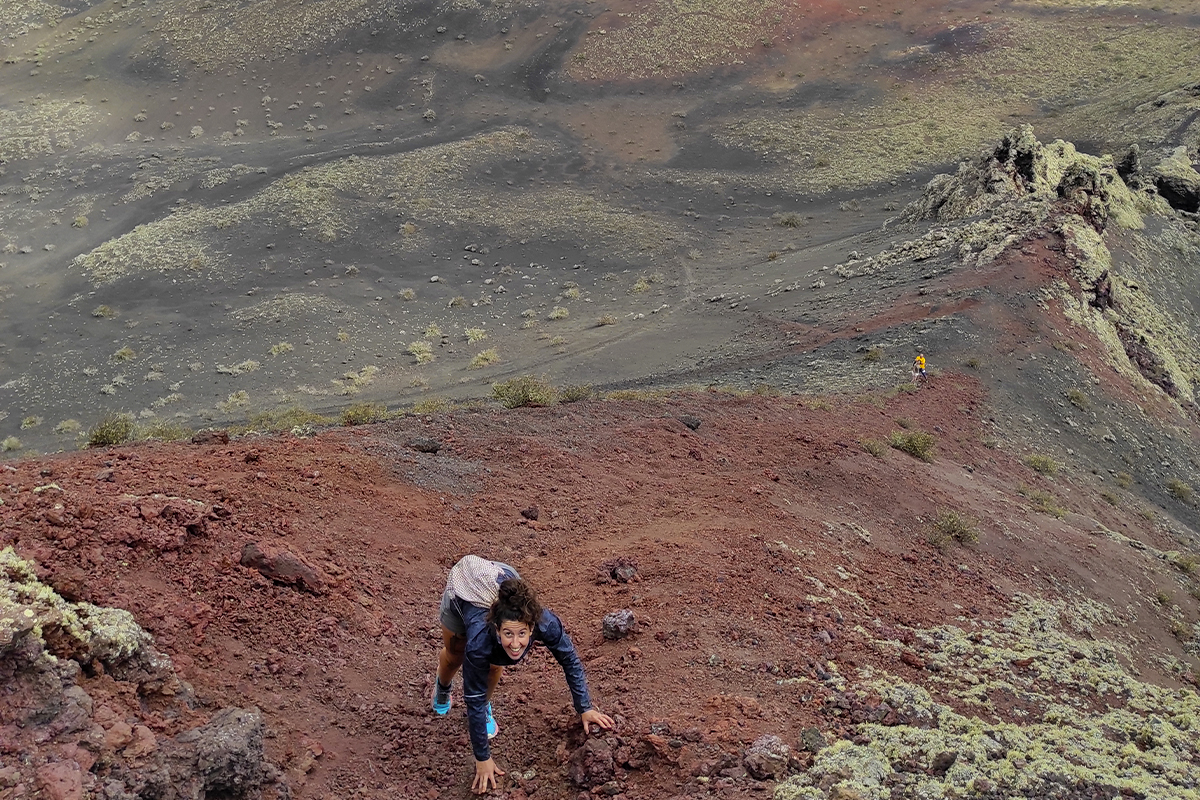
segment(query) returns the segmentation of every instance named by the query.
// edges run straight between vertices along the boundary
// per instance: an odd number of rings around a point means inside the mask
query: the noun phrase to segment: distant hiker
[[[505,774],[491,758],[489,740],[499,732],[490,701],[505,667],[521,662],[532,643],[539,642],[549,649],[562,668],[586,734],[590,723],[604,729],[614,729],[615,721],[592,706],[581,661],[559,618],[552,611],[541,607],[532,588],[508,565],[469,554],[452,567],[439,609],[443,640],[433,691],[432,705],[435,712],[443,716],[451,709],[451,681],[462,666],[469,735],[476,763],[472,791],[480,795],[498,786],[497,777]]]
[[[919,376],[921,378],[926,378],[926,360],[923,353],[919,353],[914,360],[912,370],[912,379],[915,384]]]

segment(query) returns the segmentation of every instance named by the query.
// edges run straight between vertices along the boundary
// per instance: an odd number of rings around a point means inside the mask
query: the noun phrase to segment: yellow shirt
[[[926,362],[924,356],[917,356],[914,361],[914,369],[924,369]]]

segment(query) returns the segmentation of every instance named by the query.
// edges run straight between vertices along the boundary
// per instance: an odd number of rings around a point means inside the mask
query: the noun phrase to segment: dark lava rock
[[[676,419],[690,429],[694,431],[698,429],[702,423],[701,419],[692,415],[683,414],[676,417]]]
[[[754,741],[747,749],[742,762],[746,772],[756,780],[780,780],[787,775],[791,751],[787,744],[777,736],[765,735]]]
[[[801,742],[805,750],[815,754],[828,745],[826,739],[820,730],[815,727],[808,727],[803,730],[801,734]]]
[[[568,761],[568,774],[572,782],[578,787],[585,788],[600,786],[606,784],[614,779],[614,762],[612,750],[609,744],[603,739],[589,739],[572,753]]]
[[[164,746],[172,787],[179,798],[194,799],[222,797],[236,800],[259,797],[262,785],[273,778],[274,768],[269,767],[264,759],[263,748],[264,727],[261,712],[256,707],[246,708],[227,708],[217,713],[208,724],[181,734]]]
[[[435,454],[441,449],[442,444],[439,440],[427,437],[414,437],[409,443],[410,448],[419,452]]]
[[[930,765],[930,771],[935,775],[940,777],[945,775],[958,759],[958,752],[947,751],[939,754],[935,757]]]
[[[249,542],[243,548],[240,559],[240,565],[256,569],[267,578],[277,583],[293,586],[314,594],[321,594],[325,592],[326,581],[319,571],[296,556],[287,552],[272,553],[264,552],[256,542]]]
[[[597,572],[597,582],[602,584],[607,583],[627,583],[638,579],[638,568],[636,562],[626,556],[618,556],[607,560],[600,565]]]
[[[605,638],[611,640],[621,639],[633,632],[635,625],[635,620],[633,612],[627,608],[604,615],[602,623],[602,631]]]
[[[539,508],[535,505],[533,505],[520,511],[521,516],[529,520],[534,521],[538,520],[540,513]]]
[[[220,429],[207,429],[195,433],[190,441],[194,444],[228,444],[229,440],[229,434],[226,430]]]

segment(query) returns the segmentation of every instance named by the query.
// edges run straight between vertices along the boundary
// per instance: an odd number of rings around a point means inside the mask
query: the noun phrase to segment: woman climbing
[[[590,725],[612,730],[614,719],[593,708],[580,659],[558,616],[541,607],[534,592],[511,566],[469,554],[452,567],[439,609],[443,638],[432,701],[433,711],[444,716],[451,709],[451,681],[461,666],[463,670],[463,689],[471,743],[476,763],[472,791],[480,795],[498,786],[497,778],[505,773],[497,767],[490,753],[489,742],[498,732],[490,700],[505,667],[521,662],[533,642],[540,642],[550,650],[562,668],[586,734]]]

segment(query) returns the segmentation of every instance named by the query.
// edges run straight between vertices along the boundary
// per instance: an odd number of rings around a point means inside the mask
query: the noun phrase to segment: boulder
[[[781,780],[787,775],[789,761],[791,757],[791,748],[777,736],[764,735],[753,742],[747,749],[743,759],[743,765],[747,773],[756,780]]]
[[[632,611],[628,609],[622,609],[605,615],[602,622],[602,631],[605,638],[611,640],[621,639],[633,632],[636,622]]]
[[[572,783],[581,788],[590,788],[605,784],[614,779],[614,757],[610,746],[604,739],[589,739],[572,753],[568,761],[568,774]]]
[[[240,559],[240,565],[258,570],[263,575],[274,582],[295,587],[314,594],[322,594],[326,591],[327,581],[320,571],[297,556],[286,551],[270,552],[263,550],[257,542],[249,542],[243,548]]]

